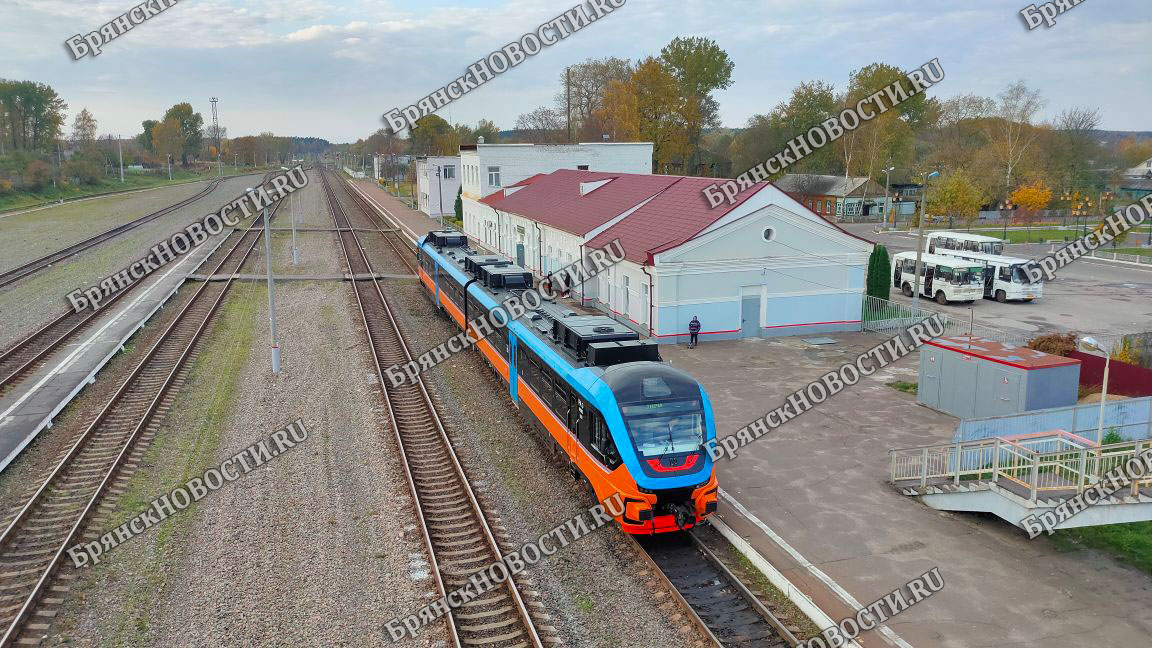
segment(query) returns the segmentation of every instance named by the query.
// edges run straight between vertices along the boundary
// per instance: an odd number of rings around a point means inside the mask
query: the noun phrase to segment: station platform
[[[378,183],[371,179],[347,180],[360,194],[378,207],[388,211],[400,229],[402,234],[414,243],[418,239],[429,232],[440,228],[439,218],[433,218],[423,213],[408,207],[400,200],[390,194],[380,187]]]
[[[1146,644],[1152,616],[1146,603],[1152,578],[1092,551],[1064,552],[1046,537],[1030,540],[1022,530],[991,515],[939,511],[901,493],[890,484],[890,449],[948,444],[959,420],[915,403],[915,398],[885,385],[893,380],[916,381],[918,356],[914,353],[858,383],[743,448],[736,459],[716,462],[722,497],[718,517],[836,622],[935,567],[946,582],[942,590],[889,620],[886,632],[869,631],[857,639],[861,646],[899,646],[963,648],[1010,645],[1016,648],[1078,648],[1085,645],[1129,646]],[[701,380],[711,399],[722,438],[786,402],[787,396],[886,339],[877,333],[829,334],[837,343],[814,346],[797,337],[705,342],[695,349],[670,344],[661,348],[663,358]]]
[[[170,299],[184,282],[188,274],[195,272],[226,238],[231,230],[226,230],[144,279],[141,285],[114,305],[78,337],[58,349],[0,399],[0,470],[4,469],[45,428],[50,427],[55,416],[89,384],[95,381],[97,373],[123,348],[125,343]],[[61,301],[61,309],[70,307],[66,301]]]

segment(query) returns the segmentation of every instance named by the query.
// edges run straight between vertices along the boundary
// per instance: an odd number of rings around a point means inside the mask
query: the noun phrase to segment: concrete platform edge
[[[0,473],[46,428],[50,427],[53,420],[84,388],[94,382],[96,374],[118,353],[123,349],[125,343],[141,329],[171,298],[187,280],[186,278],[179,282],[163,297],[158,301],[156,306],[132,328],[125,335],[117,346],[98,363],[94,367],[90,373],[64,398],[57,405],[16,448],[0,461]],[[198,261],[188,274],[196,271],[229,237],[226,235],[221,237],[217,244]]]

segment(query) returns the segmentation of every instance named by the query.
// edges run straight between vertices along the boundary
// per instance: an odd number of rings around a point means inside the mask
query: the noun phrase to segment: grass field
[[[60,189],[50,187],[42,191],[34,192],[16,191],[0,195],[0,212],[32,207],[51,202],[76,199],[103,193],[144,189],[187,182],[214,177],[214,173],[201,174],[191,171],[183,170],[173,167],[172,180],[168,179],[167,173],[160,174],[146,173],[125,173],[125,183],[120,183],[118,178],[105,180],[93,185],[73,185]],[[266,170],[262,168],[242,167],[235,169],[225,166],[224,171],[225,176],[246,174]]]
[[[1062,550],[1071,551],[1087,548],[1099,550],[1114,556],[1123,562],[1129,564],[1152,576],[1152,522],[1130,523],[1078,528],[1058,531],[1052,538]]]

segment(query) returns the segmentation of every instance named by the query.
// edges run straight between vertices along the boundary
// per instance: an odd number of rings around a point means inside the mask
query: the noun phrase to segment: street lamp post
[[[1000,203],[999,208],[1001,211],[1005,212],[1002,217],[1003,219],[1003,238],[1006,244],[1007,240],[1007,229],[1008,219],[1014,206],[1009,200],[1006,199]]]
[[[889,167],[883,170],[886,174],[885,195],[885,222],[887,225],[888,219],[888,212],[892,212],[889,200],[890,188],[890,174],[896,167]],[[894,229],[895,223],[894,214],[893,213],[892,226]]]
[[[922,260],[925,214],[926,204],[928,196],[928,181],[932,178],[941,176],[937,170],[926,174],[923,185],[920,216],[918,224],[918,229],[915,272],[914,285],[914,293],[913,298],[918,299],[920,295],[920,278],[923,272]]]

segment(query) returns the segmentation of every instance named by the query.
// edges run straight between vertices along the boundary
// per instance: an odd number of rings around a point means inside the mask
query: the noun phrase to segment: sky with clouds
[[[381,114],[394,107],[402,108],[460,76],[469,64],[573,7],[573,0],[184,0],[107,45],[100,56],[73,61],[63,42],[74,34],[90,32],[133,7],[131,0],[0,0],[0,77],[48,82],[69,103],[68,120],[84,106],[97,117],[101,133],[135,134],[142,120],[159,117],[173,103],[186,100],[210,119],[209,96],[218,96],[221,122],[233,136],[269,131],[284,135],[318,136],[338,143],[364,137],[383,125]],[[1147,0],[1087,0],[1057,19],[1055,27],[1026,31],[1017,2],[1001,0],[954,2],[839,0],[628,0],[621,8],[438,111],[446,120],[473,124],[483,117],[511,129],[519,114],[553,102],[562,68],[590,57],[615,56],[634,59],[654,54],[676,35],[714,38],[735,62],[733,86],[717,93],[724,126],[743,126],[751,115],[770,111],[799,81],[820,79],[842,88],[852,70],[877,60],[909,70],[938,57],[947,77],[929,92],[942,97],[969,92],[992,96],[1018,78],[1041,90],[1047,101],[1043,118],[1077,105],[1100,108],[1103,129],[1152,131],[1152,58],[1149,54],[1152,20]]]

